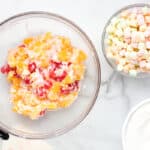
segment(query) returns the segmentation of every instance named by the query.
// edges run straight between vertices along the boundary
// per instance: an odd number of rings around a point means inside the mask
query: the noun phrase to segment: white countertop
[[[100,58],[102,75],[102,79],[101,90],[97,102],[89,115],[78,127],[74,129],[70,132],[62,136],[53,139],[47,140],[54,148],[54,150],[115,150],[122,150],[121,137],[121,129],[126,116],[130,109],[136,104],[140,101],[146,98],[150,97],[149,87],[150,85],[150,79],[132,79],[128,78],[115,74],[106,62],[103,56],[101,48],[101,35],[104,26],[109,17],[117,10],[126,5],[136,3],[146,3],[150,2],[149,0],[4,0],[0,7],[0,21],[1,21],[15,14],[26,11],[41,10],[47,11],[59,14],[73,21],[78,25],[88,34],[96,48]]]

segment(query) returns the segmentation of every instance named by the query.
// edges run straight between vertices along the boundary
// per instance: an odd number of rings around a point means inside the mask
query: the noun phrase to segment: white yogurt
[[[134,108],[129,114],[123,128],[123,144],[124,150],[150,150],[150,99],[145,101],[144,101]]]

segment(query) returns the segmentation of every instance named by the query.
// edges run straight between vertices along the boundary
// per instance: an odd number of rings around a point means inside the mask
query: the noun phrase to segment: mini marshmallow
[[[129,27],[127,28],[125,28],[124,31],[124,37],[126,38],[130,38],[131,36],[131,31]]]
[[[146,42],[146,48],[149,49],[150,49],[150,41]]]
[[[140,24],[140,26],[144,24],[145,24],[144,16],[140,14],[138,15],[137,16],[137,20],[139,26]]]
[[[147,26],[148,25],[144,24],[140,26],[139,25],[139,29],[141,32],[145,32],[147,28]]]
[[[118,71],[122,71],[123,70],[123,66],[119,64],[118,66],[117,64],[117,69]]]
[[[145,19],[146,23],[150,23],[150,16],[146,16]]]
[[[136,32],[132,32],[131,38],[132,36],[132,42],[135,42],[136,43],[145,41],[145,36],[143,32],[139,32],[135,31]]]
[[[137,58],[137,53],[135,52],[130,52],[129,55],[130,58],[135,59]]]
[[[129,75],[133,77],[137,76],[137,71],[135,70],[130,70],[129,73]]]
[[[121,50],[119,53],[120,56],[125,56],[126,52],[125,50]]]
[[[145,38],[146,37],[149,37],[150,35],[150,30],[148,28],[144,33]]]
[[[139,50],[137,55],[140,56],[142,56],[147,54],[147,50],[141,49],[143,50]]]
[[[138,24],[136,20],[130,20],[129,23],[130,26],[134,27],[138,27]]]
[[[145,24],[144,16],[140,14],[138,15],[137,16],[137,20],[139,26],[140,24],[140,26],[144,24]]]
[[[138,49],[141,50],[142,50],[146,48],[145,43],[139,43],[138,45]]]
[[[121,30],[117,30],[115,34],[119,37],[123,36],[123,31]]]
[[[126,60],[124,59],[120,59],[119,62],[119,64],[124,65],[126,64]]]
[[[108,52],[110,53],[107,53],[107,57],[109,58],[113,58],[114,57],[112,53]]]
[[[143,68],[147,66],[146,62],[145,61],[141,61],[139,64],[141,68]]]
[[[114,26],[113,28],[110,24],[106,29],[106,32],[109,33],[113,33],[114,31]]]
[[[150,69],[150,62],[149,62],[146,64],[146,68],[149,69]]]
[[[149,11],[150,10],[146,7],[143,7],[142,9],[142,13],[145,15],[147,15]]]
[[[133,51],[133,47],[130,45],[128,45],[126,49],[127,49],[128,52],[132,52]]]
[[[117,17],[114,17],[111,21],[111,23],[116,25],[119,21]]]
[[[138,43],[131,43],[132,48],[133,48],[137,49],[138,47]]]

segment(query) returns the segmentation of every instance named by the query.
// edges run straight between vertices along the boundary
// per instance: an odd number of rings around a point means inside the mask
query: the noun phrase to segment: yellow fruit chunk
[[[73,82],[73,81],[69,75],[67,75],[63,81],[64,84],[69,84]]]
[[[42,45],[42,42],[38,41],[37,40],[34,44],[34,46],[39,47]]]
[[[23,43],[27,45],[29,45],[33,40],[33,38],[31,37],[24,39]]]
[[[52,101],[54,101],[59,98],[58,94],[55,93],[51,91],[51,92],[48,93],[48,98]]]
[[[42,59],[41,61],[41,65],[44,69],[45,68],[49,66],[49,62],[48,59]]]
[[[15,87],[19,87],[21,82],[21,79],[17,78],[18,77],[13,77],[12,82]]]
[[[24,96],[17,94],[16,94],[13,100],[14,103],[16,103],[24,98],[22,97]]]
[[[53,93],[57,93],[57,95],[60,91],[60,83],[56,82],[55,82],[52,87],[51,90]]]
[[[8,55],[8,62],[9,66],[13,68],[14,67],[16,66],[16,58],[15,57],[10,55],[9,57]]]
[[[67,107],[71,105],[74,101],[76,97],[77,93],[78,92],[75,92],[71,94],[66,96],[63,96],[63,100],[61,101],[59,101],[59,106],[62,107]]]
[[[62,47],[65,49],[69,49],[67,50],[72,51],[72,47],[70,39],[66,38],[67,37],[62,37],[61,39],[62,43]]]
[[[55,102],[51,102],[51,103],[47,105],[47,107],[49,110],[54,109],[58,108],[57,107],[57,103]]]
[[[70,58],[71,54],[69,50],[67,49],[62,49],[58,54],[58,59],[61,61],[68,61]]]
[[[76,80],[81,80],[83,77],[85,70],[85,68],[83,64],[77,64],[73,65],[74,74],[76,78]]]
[[[52,34],[49,32],[47,32],[44,36],[43,40],[45,41],[46,39],[46,41],[52,38]]]
[[[12,82],[14,75],[14,71],[10,71],[7,76],[7,80],[11,82]]]
[[[77,58],[77,62],[81,63],[82,62],[86,60],[87,56],[84,52],[80,50],[78,55]]]

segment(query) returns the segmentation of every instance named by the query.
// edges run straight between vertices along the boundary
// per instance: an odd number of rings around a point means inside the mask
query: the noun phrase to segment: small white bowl
[[[126,138],[127,129],[131,119],[132,119],[132,117],[137,111],[138,110],[143,106],[149,103],[150,103],[150,98],[145,100],[144,100],[132,108],[130,112],[128,114],[126,119],[125,120],[124,124],[122,128],[122,140],[123,150],[129,150],[126,148],[127,144],[126,146],[126,141],[125,136]]]

